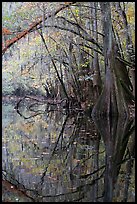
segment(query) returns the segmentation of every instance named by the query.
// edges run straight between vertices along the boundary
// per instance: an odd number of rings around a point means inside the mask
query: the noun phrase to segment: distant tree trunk
[[[93,57],[94,55],[93,62],[93,73],[94,71],[93,78],[93,88],[94,100],[96,101],[98,97],[101,92],[101,78],[100,71],[99,62],[98,53],[95,51],[93,51]],[[98,33],[97,20],[97,2],[91,2],[91,4],[93,7],[92,11],[93,19],[93,36],[96,41],[97,43],[98,41],[98,36],[97,31]],[[97,51],[98,49],[96,45],[95,44],[94,47]]]
[[[46,49],[50,58],[54,68],[57,75],[57,77],[59,81],[62,86],[63,91],[67,99],[69,100],[69,96],[68,96],[64,82],[60,76],[59,72],[55,63],[50,53],[46,43],[45,39],[42,32],[42,29],[40,33],[39,31],[40,37],[41,35],[42,42],[43,42]]]
[[[96,115],[100,116],[102,115],[109,116],[116,115],[114,116],[122,115],[120,116],[125,116],[129,115],[128,104],[130,101],[129,92],[131,95],[131,84],[126,67],[122,62],[117,59],[119,57],[119,53],[117,51],[117,45],[115,41],[114,42],[114,38],[112,30],[111,11],[110,6],[110,2],[102,2],[100,3],[102,15],[103,30],[104,32],[104,50],[105,72],[105,80],[103,89],[101,94],[99,98],[92,111],[92,115]]]

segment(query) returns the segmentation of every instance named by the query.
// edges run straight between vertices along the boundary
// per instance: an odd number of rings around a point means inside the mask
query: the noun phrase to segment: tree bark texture
[[[127,94],[127,90],[131,91],[131,87],[132,85],[129,78],[126,67],[124,64],[117,59],[119,57],[119,53],[117,53],[117,45],[114,39],[113,31],[112,27],[111,14],[110,2],[102,2],[100,3],[102,15],[103,30],[104,32],[104,45],[103,49],[104,53],[105,69],[105,77],[104,86],[101,94],[99,98],[92,111],[92,115],[96,115],[101,116],[101,115],[110,116],[116,116],[121,115],[125,117],[129,114],[128,108],[128,104],[130,100],[129,94]]]

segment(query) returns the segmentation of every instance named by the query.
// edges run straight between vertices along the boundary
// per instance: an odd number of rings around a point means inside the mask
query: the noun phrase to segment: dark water
[[[25,119],[18,114],[14,108],[14,104],[3,104],[2,113],[2,163],[3,182],[2,185],[3,201],[14,202],[100,202],[135,202],[135,173],[134,154],[135,146],[134,120],[130,119],[117,118],[113,119],[93,119],[81,113],[68,115],[61,111],[52,111],[48,113],[41,114]],[[28,117],[30,113],[22,108],[23,113]]]

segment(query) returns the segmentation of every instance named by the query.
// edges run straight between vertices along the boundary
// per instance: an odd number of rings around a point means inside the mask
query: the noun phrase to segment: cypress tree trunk
[[[128,98],[126,93],[128,89],[129,91],[131,86],[131,85],[125,65],[120,61],[116,58],[120,55],[117,53],[117,45],[114,39],[112,27],[111,15],[110,2],[101,2],[100,4],[101,8],[103,25],[104,36],[104,52],[105,70],[106,76],[105,74],[105,79],[104,86],[102,92],[97,101],[92,111],[92,115],[102,116],[116,116],[120,115],[122,116],[126,116],[129,114],[128,107]],[[125,84],[126,88],[124,86]]]

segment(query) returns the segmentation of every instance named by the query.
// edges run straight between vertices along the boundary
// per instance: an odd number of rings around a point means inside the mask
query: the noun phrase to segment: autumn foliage
[[[11,35],[13,33],[11,31],[4,27],[3,29],[2,27],[2,34],[5,35]]]

